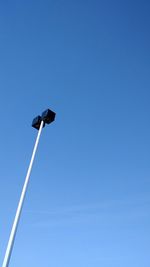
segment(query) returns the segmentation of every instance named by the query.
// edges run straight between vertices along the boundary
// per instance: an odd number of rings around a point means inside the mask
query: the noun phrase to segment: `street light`
[[[9,265],[11,255],[15,238],[19,221],[21,214],[26,193],[32,168],[36,152],[40,138],[42,130],[45,125],[45,124],[49,124],[55,120],[55,112],[54,112],[49,109],[48,109],[44,111],[41,116],[38,116],[33,119],[32,126],[33,127],[38,130],[38,132],[32,155],[28,169],[23,187],[19,202],[18,206],[14,220],[11,231],[8,243],[6,250],[4,259],[2,267],[8,267]]]

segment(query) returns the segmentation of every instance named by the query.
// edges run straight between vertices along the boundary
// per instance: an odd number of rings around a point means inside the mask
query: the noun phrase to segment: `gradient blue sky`
[[[0,164],[1,168],[0,191],[0,264],[1,266],[12,223],[37,132],[31,126],[32,118],[48,107],[53,109],[57,114],[56,122],[44,129],[42,135],[31,178],[10,264],[11,267],[101,267],[150,267],[150,261],[150,98],[150,1],[84,0],[69,1],[65,0],[51,1],[13,0],[15,1],[0,0],[0,104],[1,123],[0,146]]]

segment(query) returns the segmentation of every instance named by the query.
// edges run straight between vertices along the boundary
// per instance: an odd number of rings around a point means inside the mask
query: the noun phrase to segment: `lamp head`
[[[42,120],[47,124],[48,124],[52,123],[55,119],[56,113],[49,109],[48,109],[44,111],[41,116],[41,120]]]
[[[41,116],[38,116],[34,118],[32,122],[32,127],[38,130],[39,130],[41,122]]]
[[[41,116],[38,116],[33,119],[32,123],[32,127],[38,130],[39,130],[42,120],[44,123],[43,122],[43,127],[45,127],[45,124],[49,124],[55,120],[56,113],[49,109],[48,109],[44,111]]]

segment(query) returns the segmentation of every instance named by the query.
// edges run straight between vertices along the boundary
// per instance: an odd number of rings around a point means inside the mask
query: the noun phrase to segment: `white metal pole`
[[[13,246],[16,234],[19,221],[21,214],[22,209],[25,197],[28,185],[31,172],[33,163],[34,161],[35,156],[39,141],[42,130],[44,123],[42,120],[40,126],[38,133],[34,147],[30,163],[28,169],[24,184],[21,195],[20,199],[16,213],[12,228],[9,239],[8,244],[7,246],[5,255],[2,267],[8,267],[10,259]]]

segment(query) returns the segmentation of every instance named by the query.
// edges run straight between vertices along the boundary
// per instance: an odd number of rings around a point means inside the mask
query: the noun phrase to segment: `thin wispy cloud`
[[[117,200],[114,199],[99,203],[95,203],[84,205],[76,205],[72,206],[60,207],[54,209],[48,210],[26,210],[25,212],[32,215],[33,220],[32,225],[39,227],[50,227],[59,225],[63,225],[73,223],[88,223],[93,222],[97,223],[99,221],[102,223],[108,221],[108,225],[110,220],[112,222],[116,220],[126,221],[127,222],[142,218],[149,216],[150,197],[146,195],[137,195],[128,197]]]

